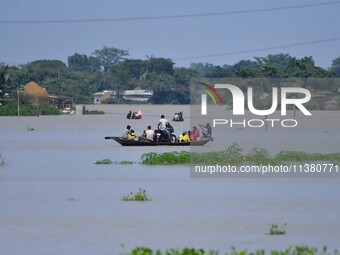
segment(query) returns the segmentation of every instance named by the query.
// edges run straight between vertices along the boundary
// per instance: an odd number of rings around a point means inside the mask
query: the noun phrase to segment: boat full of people
[[[136,112],[129,111],[129,113],[127,115],[127,119],[140,119],[142,118],[142,114],[141,110],[139,110]]]
[[[109,137],[105,137],[105,139],[111,139],[115,141],[123,146],[202,146],[212,140],[210,139],[203,139],[195,141],[178,142],[164,141],[159,142],[142,138],[136,139],[129,139],[120,137],[110,136]]]
[[[184,131],[178,136],[175,134],[173,126],[169,122],[162,114],[161,117],[155,130],[152,129],[150,125],[144,131],[142,135],[137,135],[130,125],[127,126],[123,133],[121,137],[115,136],[108,136],[104,139],[111,139],[115,141],[123,146],[157,146],[161,145],[176,146],[200,146],[204,145],[210,141],[214,141],[211,135],[211,128],[209,124],[203,125],[200,124],[199,126],[202,130],[202,135],[196,126],[193,126],[192,130]]]

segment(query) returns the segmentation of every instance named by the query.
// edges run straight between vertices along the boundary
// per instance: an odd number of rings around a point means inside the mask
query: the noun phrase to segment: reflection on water
[[[225,251],[232,245],[250,250],[258,248],[286,248],[290,245],[307,245],[320,247],[326,245],[330,248],[338,248],[340,202],[339,180],[275,179],[267,180],[255,179],[190,179],[188,166],[158,166],[148,167],[137,164],[129,165],[94,165],[97,160],[108,158],[114,161],[128,160],[139,161],[141,155],[147,151],[164,152],[176,149],[167,147],[123,147],[111,140],[103,139],[109,135],[119,135],[127,124],[132,124],[137,132],[141,132],[149,123],[157,123],[158,115],[156,109],[148,115],[148,109],[142,109],[144,116],[140,122],[130,122],[118,114],[109,114],[102,116],[80,116],[0,118],[0,153],[9,165],[0,169],[0,254],[117,254],[123,250],[119,244],[124,244],[129,248],[142,245],[154,248],[162,248],[191,246],[218,249]],[[136,192],[140,188],[146,189],[153,200],[149,202],[122,202],[121,197],[131,192]],[[265,234],[272,223],[282,224],[287,223],[287,236],[273,237]],[[157,110],[170,117],[179,107],[175,109],[163,107]],[[173,125],[178,130],[186,129],[191,126],[187,121]],[[244,145],[241,135],[237,136],[233,135],[233,139]],[[34,127],[36,131],[28,132],[26,126]],[[272,144],[273,148],[281,146]],[[119,110],[125,112],[126,108]]]

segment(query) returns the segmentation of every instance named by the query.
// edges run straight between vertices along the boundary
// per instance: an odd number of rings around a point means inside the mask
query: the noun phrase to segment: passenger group
[[[122,135],[123,138],[135,140],[133,139],[145,139],[150,141],[159,142],[185,142],[196,141],[202,139],[206,139],[211,138],[212,133],[210,124],[203,125],[199,124],[199,125],[202,130],[202,138],[201,133],[196,126],[193,126],[192,130],[182,132],[178,137],[172,133],[175,131],[163,114],[162,114],[158,124],[156,130],[153,130],[150,125],[144,131],[142,135],[138,136],[132,128],[128,124]]]

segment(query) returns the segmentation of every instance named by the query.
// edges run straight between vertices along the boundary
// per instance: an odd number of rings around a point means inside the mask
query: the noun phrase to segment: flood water
[[[143,166],[139,164],[127,165],[116,164],[108,165],[95,165],[96,161],[101,159],[139,161],[142,154],[150,151],[161,152],[190,149],[181,147],[123,147],[111,140],[104,140],[105,136],[120,135],[127,124],[131,125],[139,135],[148,124],[155,126],[161,114],[165,114],[169,120],[173,113],[182,110],[185,118],[189,111],[189,107],[175,106],[102,106],[108,114],[95,116],[76,116],[0,117],[0,155],[7,165],[0,168],[0,254],[57,254],[85,255],[90,254],[118,254],[138,246],[144,246],[162,249],[188,247],[218,249],[223,252],[234,246],[238,249],[283,249],[293,245],[307,245],[320,248],[325,245],[332,250],[339,247],[340,227],[340,178],[286,179],[200,179],[190,178],[190,169],[186,166]],[[309,125],[309,129],[294,132],[278,131],[274,137],[262,130],[253,135],[246,130],[230,130],[230,143],[237,142],[246,149],[258,144],[274,152],[284,149],[293,150],[301,149],[310,152],[339,152],[339,126],[325,123],[319,129]],[[125,202],[120,199],[131,192],[137,192],[139,188],[145,189],[152,198],[151,202]],[[272,236],[266,234],[273,223],[282,225],[286,223],[286,235]],[[137,111],[140,107],[144,115],[143,120],[127,120],[124,115],[129,109]],[[190,121],[173,124],[176,130],[187,130],[190,126]],[[251,143],[244,137],[251,136]],[[30,126],[36,131],[27,131]]]

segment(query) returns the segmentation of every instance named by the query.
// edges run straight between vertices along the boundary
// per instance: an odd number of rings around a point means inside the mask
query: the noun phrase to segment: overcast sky
[[[265,57],[269,54],[287,53],[298,58],[311,55],[318,66],[326,68],[330,67],[333,59],[340,56],[340,1],[324,0],[270,0],[209,0],[173,0],[169,1],[151,0],[119,1],[103,0],[0,0],[1,5],[0,28],[0,61],[12,65],[17,65],[41,59],[56,59],[67,63],[67,57],[77,53],[89,55],[105,46],[129,50],[130,57],[136,59],[145,59],[149,56],[172,58],[178,67],[188,66],[193,62],[207,62],[216,65],[233,64],[243,59],[251,59],[255,56]],[[160,19],[84,22],[78,22],[80,20],[130,18],[218,13],[223,11],[224,15],[214,15]],[[48,23],[5,23],[9,21],[34,21],[58,20],[65,21],[72,20],[77,22]],[[331,2],[334,4],[295,8],[284,8],[289,7]],[[283,46],[290,46],[301,43],[311,43],[305,45],[277,48]],[[265,51],[251,51],[265,48]],[[258,11],[262,9],[273,9],[265,11]],[[330,39],[334,41],[322,41]]]

